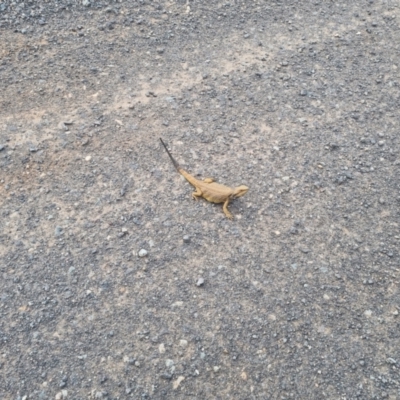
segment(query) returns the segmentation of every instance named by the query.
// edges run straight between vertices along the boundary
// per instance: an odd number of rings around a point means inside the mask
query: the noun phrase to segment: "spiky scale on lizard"
[[[173,157],[161,137],[160,140],[177,171],[191,184],[195,187],[196,191],[192,193],[192,196],[196,201],[200,196],[210,202],[217,203],[223,203],[223,211],[227,218],[231,219],[234,217],[227,208],[230,200],[240,197],[247,193],[249,187],[243,185],[233,188],[217,183],[211,178],[207,178],[202,181],[197,179],[180,167],[176,160]]]

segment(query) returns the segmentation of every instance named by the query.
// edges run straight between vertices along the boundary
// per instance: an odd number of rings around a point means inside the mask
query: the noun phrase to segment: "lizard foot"
[[[224,211],[225,215],[229,220],[233,220],[233,215],[228,211]]]

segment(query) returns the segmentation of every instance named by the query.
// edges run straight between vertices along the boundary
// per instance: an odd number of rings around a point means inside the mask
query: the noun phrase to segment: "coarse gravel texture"
[[[399,321],[400,221],[400,4],[396,1],[205,1],[183,0],[155,1],[33,1],[1,0],[0,13],[0,399],[400,399],[400,325]],[[162,136],[179,162],[197,177],[211,177],[230,186],[246,184],[251,190],[229,206],[236,220],[226,220],[220,206],[190,199],[193,188],[178,175],[157,138]]]

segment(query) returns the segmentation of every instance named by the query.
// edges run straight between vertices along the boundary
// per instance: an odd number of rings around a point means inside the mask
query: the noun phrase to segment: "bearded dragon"
[[[160,137],[160,140],[176,169],[189,183],[195,187],[196,191],[192,193],[192,198],[196,200],[201,197],[212,203],[223,203],[223,211],[226,217],[233,220],[233,216],[227,208],[230,200],[240,197],[247,193],[249,188],[247,186],[243,185],[233,188],[217,183],[211,178],[206,178],[202,181],[197,179],[187,172],[183,170],[171,154],[162,139]]]

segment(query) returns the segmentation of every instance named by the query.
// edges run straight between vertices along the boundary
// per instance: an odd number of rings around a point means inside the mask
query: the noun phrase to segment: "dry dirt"
[[[0,1],[0,357],[0,399],[392,399],[400,399],[399,249],[400,199],[400,75],[400,9],[397,1],[355,0],[351,2],[315,1],[126,1],[82,0],[16,1]],[[165,139],[179,163],[200,178],[211,176],[224,185],[249,185],[250,192],[230,205],[235,221],[225,219],[221,206],[191,199],[192,187],[178,175],[157,138]]]

